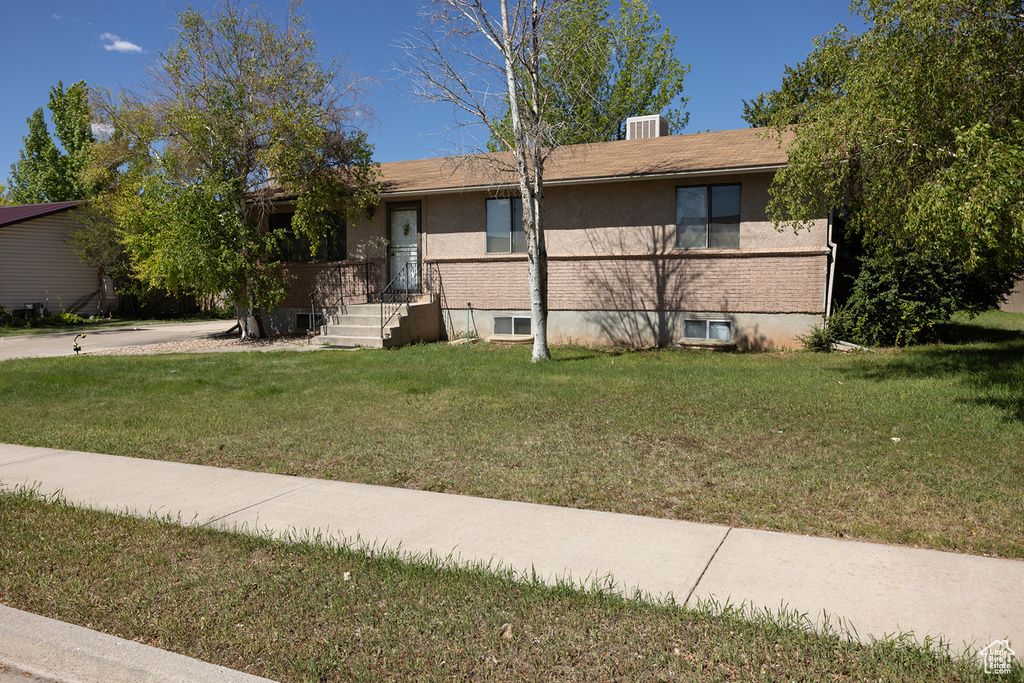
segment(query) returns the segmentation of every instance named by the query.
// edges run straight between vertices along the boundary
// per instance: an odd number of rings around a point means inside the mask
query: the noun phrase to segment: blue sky
[[[0,93],[0,182],[5,182],[27,131],[26,119],[38,107],[47,104],[49,88],[61,79],[66,86],[83,78],[90,85],[114,89],[142,82],[145,69],[175,37],[176,10],[185,9],[185,0],[2,0],[5,38],[0,44]],[[691,120],[686,132],[743,128],[742,101],[779,85],[784,65],[801,61],[812,48],[812,38],[830,30],[838,23],[860,26],[860,22],[850,16],[846,0],[739,0],[720,2],[681,0],[649,0],[650,7],[677,37],[676,56],[693,67],[684,84]],[[305,0],[304,9],[324,57],[344,54],[351,70],[378,81],[366,99],[379,118],[369,131],[379,162],[440,156],[453,148],[444,134],[451,121],[451,110],[442,104],[427,104],[411,97],[393,68],[404,54],[395,44],[402,32],[418,24],[418,0]],[[282,17],[284,4],[281,0],[264,0],[260,6]],[[206,10],[216,6],[212,0],[192,0],[194,8]]]

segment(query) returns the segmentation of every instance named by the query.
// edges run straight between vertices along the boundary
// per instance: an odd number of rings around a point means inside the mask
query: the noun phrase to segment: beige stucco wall
[[[549,200],[546,219],[549,252],[555,254],[620,253],[662,253],[675,251],[676,187],[709,184],[741,184],[740,249],[804,248],[824,245],[826,220],[819,221],[812,230],[794,235],[792,229],[779,233],[767,219],[765,213],[771,174],[755,175],[694,177],[683,180],[634,181],[550,188],[545,199]]]
[[[740,249],[801,249],[825,246],[826,218],[817,221],[812,227],[795,233],[792,227],[777,231],[765,214],[771,177],[770,172],[738,176],[693,176],[684,180],[626,181],[595,184],[551,186],[545,192],[545,223],[548,252],[553,255],[617,254],[651,254],[675,251],[675,188],[693,185],[742,183]],[[486,199],[495,194],[479,191],[409,198],[422,202],[424,235],[420,253],[424,259],[486,255]],[[385,219],[377,215],[378,234],[383,234]]]
[[[801,250],[825,247],[827,219],[823,217],[810,228],[796,232],[790,226],[778,231],[765,214],[772,173],[753,174],[714,176],[692,176],[682,180],[628,181],[547,187],[545,197],[545,233],[549,255],[653,254],[675,252],[675,189],[682,186],[741,183],[740,250]],[[420,259],[429,260],[472,256],[486,258],[486,198],[497,196],[494,192],[474,191],[397,198],[382,201],[371,219],[350,223],[348,237],[350,258],[362,259],[385,258],[387,251],[387,205],[419,201],[421,208]]]
[[[386,229],[386,210],[383,202],[375,211],[372,217],[349,222],[347,230],[347,247],[349,257],[353,259],[374,261],[386,258],[387,252]]]

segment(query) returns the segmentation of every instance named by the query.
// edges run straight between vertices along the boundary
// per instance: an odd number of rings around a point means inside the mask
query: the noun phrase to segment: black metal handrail
[[[384,339],[384,331],[387,325],[394,317],[400,313],[403,303],[407,308],[410,300],[410,292],[408,287],[411,262],[406,262],[391,281],[378,295],[381,313],[381,339]],[[401,290],[394,287],[400,280],[405,284]]]
[[[310,294],[311,312],[310,326],[315,332],[320,328],[317,319],[318,302],[321,311],[320,318],[324,318],[328,310],[341,308],[344,304],[344,288],[345,280],[342,273],[346,269],[362,268],[366,301],[370,302],[370,262],[362,263],[340,263],[325,275]]]

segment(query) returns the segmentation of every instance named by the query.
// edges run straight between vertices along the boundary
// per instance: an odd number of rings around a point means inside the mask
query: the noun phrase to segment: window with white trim
[[[532,335],[532,318],[529,316],[516,316],[507,315],[503,316],[493,316],[492,320],[493,326],[493,334],[498,335],[523,335],[527,336]]]
[[[676,236],[676,249],[730,248],[739,248],[740,218],[740,184],[707,186],[681,187],[676,189],[677,211]]]
[[[724,341],[728,341],[732,339],[732,325],[731,321],[725,320],[692,320],[688,319],[684,321],[684,337],[690,339],[704,339]]]
[[[487,253],[527,253],[527,247],[523,225],[523,211],[521,198],[515,197],[486,199],[486,247]]]

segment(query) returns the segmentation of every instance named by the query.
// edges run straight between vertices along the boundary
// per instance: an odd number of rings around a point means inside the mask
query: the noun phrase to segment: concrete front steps
[[[320,334],[314,339],[314,343],[345,347],[390,348],[420,341],[436,341],[440,336],[440,305],[428,295],[419,295],[411,298],[410,304],[404,305],[385,327],[383,337],[381,333],[381,309],[379,303],[345,305],[341,312],[329,315],[327,323],[320,328]]]

